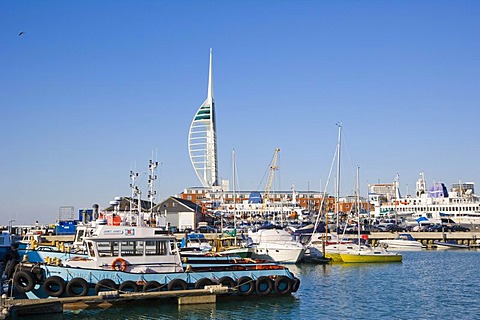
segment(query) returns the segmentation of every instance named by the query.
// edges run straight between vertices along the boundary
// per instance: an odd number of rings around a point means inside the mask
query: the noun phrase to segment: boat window
[[[168,249],[168,244],[169,245],[167,241],[146,241],[145,244],[145,254],[148,255],[166,255],[168,252],[167,247]]]
[[[83,240],[85,230],[81,229],[79,230],[78,231],[78,232],[76,236],[75,242],[81,242],[82,238]]]
[[[97,245],[98,253],[100,257],[107,257],[118,256],[118,249],[119,245],[118,241],[101,241],[97,243]]]
[[[93,244],[92,242],[88,242],[87,244],[88,246],[89,254],[91,257],[95,257],[95,252],[93,248]]]
[[[0,238],[0,245],[4,245],[5,243],[5,238],[1,237]]]
[[[121,244],[121,255],[124,256],[138,256],[143,255],[144,243],[144,241],[122,241]]]

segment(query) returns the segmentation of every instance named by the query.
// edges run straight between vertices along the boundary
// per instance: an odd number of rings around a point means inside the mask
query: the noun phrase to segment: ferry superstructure
[[[373,192],[375,185],[370,186],[369,199],[374,208],[372,215],[376,218],[386,216],[401,218],[412,218],[414,219],[425,218],[432,223],[440,223],[451,220],[456,223],[476,228],[480,228],[480,197],[474,194],[474,183],[463,183],[455,184],[449,191],[444,183],[440,182],[436,182],[428,189],[426,185],[424,174],[422,172],[416,184],[416,192],[414,196],[401,197],[398,187],[398,178],[394,183],[390,185],[390,194],[381,194]]]

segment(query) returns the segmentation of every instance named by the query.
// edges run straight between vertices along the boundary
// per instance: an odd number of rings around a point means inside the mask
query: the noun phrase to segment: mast
[[[233,195],[233,200],[234,226],[234,230],[236,230],[236,190],[235,186],[236,180],[235,182],[236,168],[235,149],[233,149],[232,152],[232,171]]]
[[[337,170],[335,200],[335,204],[336,222],[337,232],[338,234],[339,226],[339,206],[340,184],[340,162],[341,156],[340,158],[341,152],[341,131],[342,127],[341,123],[337,122],[336,124],[338,127],[338,131],[337,152]],[[338,238],[337,236],[337,240],[338,242]]]

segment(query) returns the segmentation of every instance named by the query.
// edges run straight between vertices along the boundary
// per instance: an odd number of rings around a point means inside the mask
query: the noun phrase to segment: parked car
[[[429,226],[426,231],[431,232],[442,232],[442,228],[444,233],[450,231],[450,227],[447,225],[436,224]]]
[[[406,229],[396,224],[390,224],[385,227],[385,231],[396,232],[402,232],[406,231]]]
[[[216,229],[210,226],[201,226],[196,229],[195,228],[195,232],[200,233],[216,233],[217,231]]]
[[[470,229],[461,225],[454,225],[450,227],[450,230],[453,232],[467,232],[471,231]]]

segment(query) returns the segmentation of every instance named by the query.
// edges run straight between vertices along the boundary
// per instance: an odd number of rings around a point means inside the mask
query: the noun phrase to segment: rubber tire
[[[299,288],[300,284],[300,279],[295,277],[293,281],[292,292],[297,292]]]
[[[187,282],[181,279],[174,279],[170,281],[167,286],[168,291],[182,290],[186,290],[188,289],[188,285]]]
[[[66,288],[66,284],[64,279],[58,276],[51,276],[45,280],[42,286],[45,293],[50,296],[55,297],[59,297],[64,293]],[[56,287],[58,287],[58,290],[55,290]]]
[[[68,296],[76,297],[83,296],[87,296],[89,287],[87,281],[82,278],[78,277],[72,279],[67,283],[66,288],[66,292]],[[77,288],[81,287],[81,290],[78,294],[76,291]]]
[[[20,270],[15,273],[13,282],[15,287],[16,287],[17,291],[22,292],[22,293],[31,291],[35,286],[35,278],[32,272]]]
[[[264,276],[260,276],[256,281],[255,285],[256,293],[260,296],[265,296],[271,293],[274,287],[274,283],[273,280],[268,277]],[[266,286],[266,289],[263,288]]]
[[[250,277],[246,276],[243,276],[239,278],[237,282],[238,294],[241,295],[246,296],[250,295],[254,292],[255,288],[255,283]],[[244,285],[249,285],[248,289],[243,291],[242,292],[241,287],[246,286]]]
[[[195,285],[195,289],[204,289],[206,285],[207,286],[213,285],[214,283],[211,279],[207,278],[202,278],[196,282]]]
[[[11,279],[13,277],[15,270],[16,264],[17,266],[17,262],[15,259],[12,259],[8,260],[5,266],[5,270],[4,271],[7,278],[7,279]]]
[[[162,285],[157,281],[148,281],[143,287],[143,292],[157,292],[162,290],[163,285]]]
[[[119,291],[129,293],[135,293],[139,291],[139,288],[135,281],[127,280],[119,285]]]
[[[275,290],[277,294],[284,295],[291,293],[293,284],[291,279],[289,277],[285,276],[280,276],[275,279]],[[284,283],[286,286],[283,288]]]
[[[97,296],[99,292],[108,291],[112,291],[117,290],[117,284],[111,279],[103,279],[101,280],[95,284],[95,293]]]
[[[232,278],[228,276],[224,276],[219,279],[217,283],[224,286],[231,288],[235,288],[236,284],[236,283]]]

